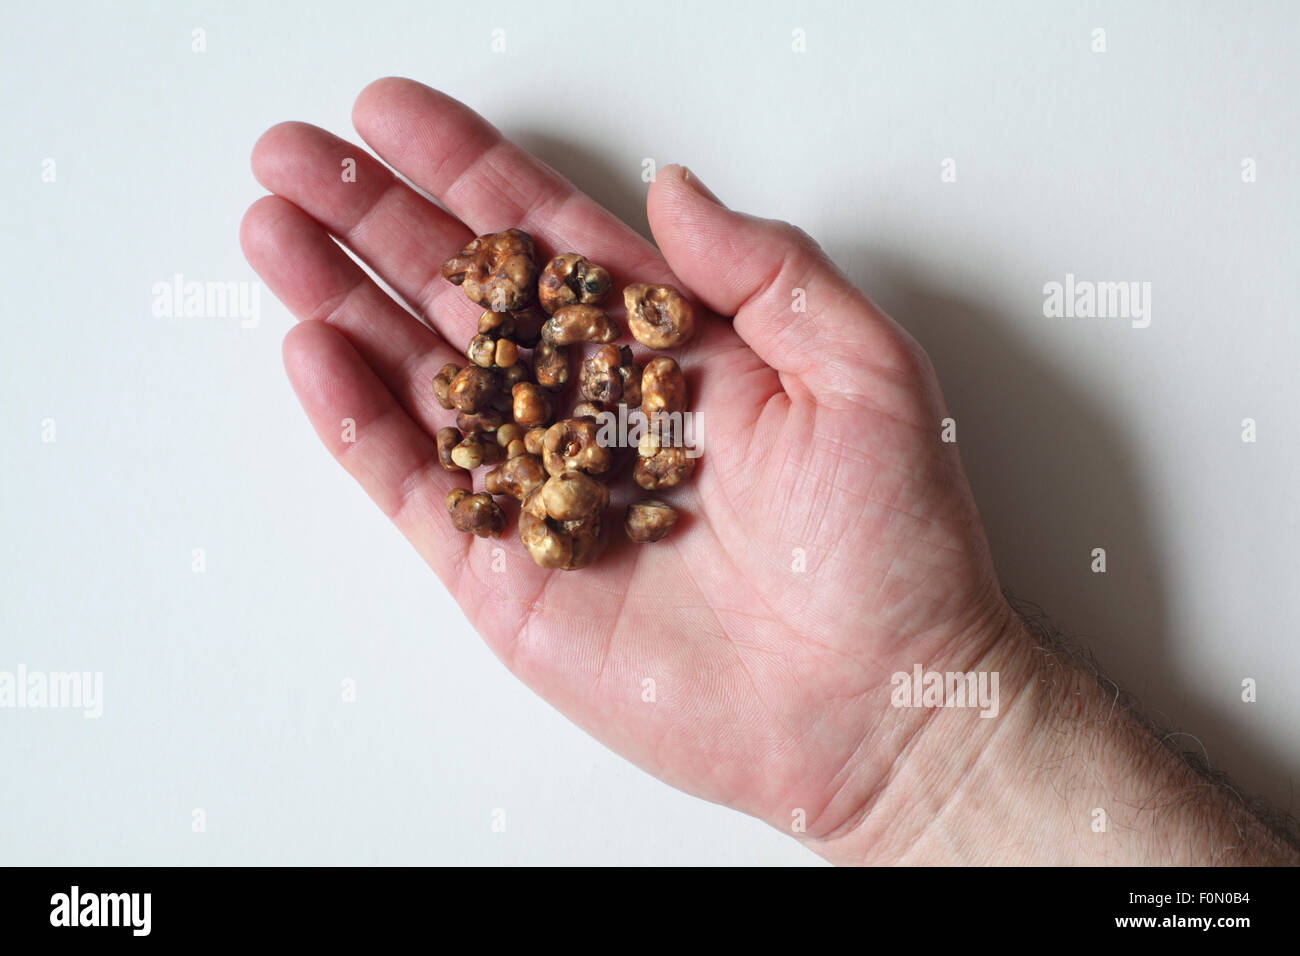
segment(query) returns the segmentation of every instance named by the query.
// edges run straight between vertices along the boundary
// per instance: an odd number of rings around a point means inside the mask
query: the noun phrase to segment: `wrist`
[[[985,676],[986,687],[996,686],[996,716],[981,716],[981,708],[944,706],[932,709],[887,783],[848,829],[813,846],[828,859],[838,863],[949,865],[1189,865],[1297,862],[1296,851],[1229,792],[1201,776],[1165,746],[1124,705],[1117,686],[1101,684],[1062,650],[1041,645],[1029,633],[1022,620],[1004,604],[983,626],[956,641],[940,670]]]
[[[1021,783],[1009,758],[1024,737],[1023,697],[1035,676],[1030,641],[1019,619],[999,596],[992,609],[942,643],[943,653],[924,660],[901,662],[890,683],[877,691],[887,702],[886,714],[873,736],[888,741],[906,740],[869,802],[834,832],[807,843],[833,864],[914,865],[995,862],[981,857],[981,845],[994,837],[1004,823],[1015,824],[1007,796]],[[1017,833],[1018,824],[1003,832]]]

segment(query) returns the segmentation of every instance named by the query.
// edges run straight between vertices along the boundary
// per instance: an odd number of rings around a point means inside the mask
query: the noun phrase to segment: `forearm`
[[[1290,839],[1263,822],[1234,792],[1194,770],[1124,706],[1117,687],[1101,682],[1064,651],[1035,639],[1017,615],[1010,614],[1001,628],[962,669],[998,671],[1001,701],[997,718],[981,718],[975,709],[936,708],[896,773],[851,831],[815,847],[834,862],[931,864],[1130,865],[1254,865],[1300,863],[1300,856]]]

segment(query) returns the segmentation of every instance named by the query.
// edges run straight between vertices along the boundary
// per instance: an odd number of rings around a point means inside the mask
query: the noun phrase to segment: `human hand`
[[[283,343],[286,372],[322,441],[414,545],[505,665],[587,732],[677,788],[763,818],[835,860],[898,859],[927,821],[907,818],[911,787],[955,785],[992,735],[973,712],[956,716],[890,706],[890,675],[913,667],[967,672],[981,663],[1027,674],[1027,647],[999,590],[979,519],[954,444],[940,440],[945,409],[932,367],[921,348],[833,266],[809,238],[789,225],[730,212],[681,166],[662,167],[648,194],[649,220],[658,249],[463,105],[413,81],[386,78],[370,85],[354,105],[354,126],[379,157],[446,207],[429,202],[359,148],[316,127],[286,122],[267,131],[253,151],[254,174],[270,192],[246,214],[240,237],[249,261],[300,322]],[[503,572],[492,569],[494,545],[454,531],[442,504],[447,491],[466,480],[439,467],[433,434],[449,421],[430,389],[434,375],[474,333],[479,309],[439,275],[439,266],[474,236],[515,226],[532,234],[546,254],[577,251],[611,271],[615,293],[630,282],[672,282],[712,311],[678,355],[704,426],[704,453],[694,479],[669,495],[684,516],[666,541],[637,548],[616,531],[606,555],[581,572],[537,568],[508,527]],[[389,297],[330,238],[348,245],[420,318]],[[340,422],[356,421],[355,442],[342,441]],[[340,175],[347,159],[355,160],[355,182]],[[654,681],[654,701],[642,699],[645,680]]]

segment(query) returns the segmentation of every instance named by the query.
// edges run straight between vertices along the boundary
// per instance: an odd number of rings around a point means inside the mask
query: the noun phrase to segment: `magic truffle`
[[[615,407],[642,411],[651,425],[688,409],[686,379],[672,357],[651,354],[638,361],[629,346],[616,344],[624,332],[603,304],[613,287],[609,271],[578,252],[559,253],[540,266],[534,241],[527,232],[514,228],[477,237],[444,263],[441,274],[483,309],[464,354],[468,364],[444,363],[432,380],[433,397],[441,408],[456,412],[456,425],[440,428],[435,435],[436,460],[450,473],[468,475],[486,466],[481,492],[453,487],[444,504],[456,530],[482,537],[500,537],[509,521],[497,499],[518,501],[518,537],[533,561],[542,568],[577,570],[591,565],[602,552],[610,483],[629,460],[601,442],[601,420]],[[650,349],[669,349],[685,343],[694,333],[696,317],[692,303],[672,286],[637,283],[625,287],[623,298],[631,337]],[[694,474],[696,459],[653,426],[643,436],[632,458],[634,483],[648,490],[671,489]],[[678,522],[677,509],[656,497],[629,503],[622,521],[627,538],[639,545],[662,540]],[[570,384],[570,362],[580,362],[576,390]],[[576,392],[566,415],[560,402]]]

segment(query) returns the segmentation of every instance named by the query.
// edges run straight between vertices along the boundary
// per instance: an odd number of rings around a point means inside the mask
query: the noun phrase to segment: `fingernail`
[[[682,177],[685,184],[698,194],[709,201],[719,206],[723,205],[715,194],[687,167],[682,166]]]

